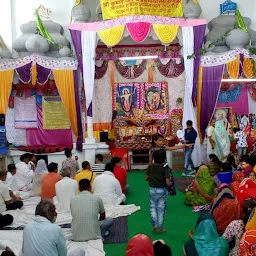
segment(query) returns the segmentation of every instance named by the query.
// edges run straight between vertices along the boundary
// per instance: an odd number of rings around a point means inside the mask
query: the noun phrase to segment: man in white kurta
[[[122,190],[119,182],[115,177],[113,173],[114,166],[113,168],[112,164],[108,163],[106,166],[106,171],[102,174],[96,177],[96,179],[95,179],[92,187],[92,191],[93,193],[101,198],[104,204],[116,205],[120,205],[121,203],[125,202],[126,198],[126,197],[122,192]]]
[[[31,186],[31,183],[34,176],[34,171],[29,169],[28,163],[29,161],[29,154],[25,154],[20,157],[20,161],[17,165],[16,163],[16,174],[14,177],[13,182],[11,188],[13,191],[17,191],[21,190],[22,191],[27,191],[29,190],[29,186]]]
[[[214,154],[217,155],[215,145],[216,144],[214,132],[215,132],[215,119],[212,119],[210,125],[207,129],[207,158],[209,163],[209,156],[210,154]]]
[[[70,204],[71,198],[75,196],[78,192],[78,183],[77,181],[70,178],[71,174],[71,168],[67,167],[63,169],[63,179],[55,184],[56,195],[53,199],[55,205],[58,213],[69,212],[70,212]]]

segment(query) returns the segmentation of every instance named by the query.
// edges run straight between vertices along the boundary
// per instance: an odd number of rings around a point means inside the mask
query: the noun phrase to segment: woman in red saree
[[[241,218],[241,208],[239,203],[234,197],[232,192],[230,188],[227,184],[222,184],[222,185],[218,190],[218,194],[216,198],[214,200],[211,206],[211,210],[210,211],[214,218],[217,226],[218,234],[222,234],[230,223],[234,220],[240,220]]]
[[[245,199],[250,198],[256,199],[256,184],[249,178],[247,178],[243,180],[240,185],[237,194],[237,198],[241,206],[242,206],[243,203]]]
[[[126,256],[154,256],[154,252],[153,245],[151,239],[147,236],[143,234],[139,234],[135,236],[129,241],[126,251]]]
[[[232,177],[233,181],[230,185],[231,188],[234,196],[236,196],[237,192],[239,189],[240,184],[243,180],[244,178],[244,174],[240,171],[235,171]]]

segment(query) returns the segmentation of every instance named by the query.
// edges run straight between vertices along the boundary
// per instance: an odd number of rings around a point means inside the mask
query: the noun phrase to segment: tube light
[[[141,60],[146,59],[156,59],[159,57],[155,55],[156,56],[141,56],[127,57],[120,57],[119,60],[125,60],[123,61],[128,60],[139,60],[143,59]]]
[[[223,79],[220,81],[225,82],[255,82],[256,80],[256,79],[248,79],[245,78],[241,79]]]

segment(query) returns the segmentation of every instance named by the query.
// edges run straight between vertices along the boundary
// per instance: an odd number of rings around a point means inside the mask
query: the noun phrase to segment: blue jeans
[[[150,210],[151,220],[153,227],[157,227],[160,231],[161,230],[163,229],[163,225],[166,208],[166,201],[168,193],[167,188],[152,188],[151,186],[150,191]]]
[[[240,157],[244,155],[246,155],[247,149],[247,147],[241,148],[243,147],[238,147],[237,150],[238,156]]]
[[[194,169],[194,165],[192,160],[191,157],[193,150],[193,148],[186,148],[184,152],[184,155],[185,161],[183,173],[187,173],[189,167],[190,165],[193,171]]]
[[[106,232],[110,232],[111,227],[112,228],[114,221],[112,218],[106,218],[102,223],[100,229],[101,227],[101,236],[104,238],[106,236]]]

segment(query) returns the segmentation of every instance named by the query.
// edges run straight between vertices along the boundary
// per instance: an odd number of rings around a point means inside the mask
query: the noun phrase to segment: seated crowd
[[[83,162],[81,171],[77,173],[78,162],[72,159],[71,151],[65,150],[67,158],[62,165],[61,176],[58,172],[58,163],[47,164],[43,159],[36,161],[33,155],[25,154],[20,157],[20,162],[16,165],[10,164],[7,172],[0,170],[0,228],[10,225],[13,221],[12,215],[8,211],[22,208],[25,192],[31,196],[41,196],[41,202],[37,205],[34,220],[25,226],[23,233],[23,247],[22,252],[25,256],[86,255],[85,251],[81,248],[74,251],[68,251],[62,228],[54,224],[59,213],[70,213],[72,217],[71,229],[72,233],[72,240],[78,242],[85,242],[90,240],[103,239],[110,233],[115,220],[107,218],[104,205],[124,205],[129,188],[126,171],[122,166],[122,159],[115,157],[107,164],[102,164],[102,155],[97,155],[95,169],[98,175],[93,171],[88,161]],[[226,255],[239,255],[243,256],[256,255],[256,169],[254,156],[243,156],[237,161],[233,156],[229,156],[225,162],[221,162],[216,155],[212,154],[209,156],[210,162],[197,168],[195,178],[185,191],[185,203],[192,206],[202,212],[199,217],[194,230],[189,231],[189,239],[185,244],[183,250],[185,256]],[[149,182],[150,192],[150,210],[153,232],[161,233],[166,232],[163,226],[167,196],[172,185],[172,178],[169,167],[165,163],[166,156],[164,151],[156,150],[152,155],[154,161],[147,170],[145,179]],[[171,248],[162,240],[152,241],[146,235],[140,234],[132,238],[128,244],[126,254],[128,256],[150,255],[154,256],[172,256]],[[6,249],[3,255],[14,255],[9,248],[0,244],[0,248]],[[98,167],[104,167],[106,169],[102,173]]]
[[[113,158],[111,162],[105,165],[99,162],[103,160],[103,155],[96,155],[96,172],[92,171],[90,163],[86,161],[82,163],[82,170],[77,173],[78,165],[77,160],[71,159],[72,155],[70,150],[66,148],[65,153],[67,159],[62,162],[61,174],[58,173],[58,163],[51,163],[47,166],[45,160],[41,159],[37,161],[33,154],[25,154],[20,157],[20,161],[17,165],[12,164],[8,165],[8,172],[0,170],[0,228],[11,225],[14,220],[12,214],[4,214],[6,211],[19,209],[23,207],[22,199],[20,195],[26,195],[24,199],[31,196],[41,196],[41,202],[37,205],[35,213],[36,219],[24,227],[24,238],[22,251],[25,256],[34,255],[50,256],[65,255],[85,255],[84,250],[79,250],[72,252],[67,252],[66,242],[60,227],[54,224],[57,217],[57,213],[71,213],[72,217],[71,229],[73,237],[72,240],[79,242],[98,239],[104,239],[110,232],[113,225],[113,219],[106,217],[104,204],[120,205],[118,204],[124,204],[129,187],[127,183],[127,174],[125,169],[121,167],[122,159],[118,158]],[[0,244],[0,249],[5,249],[2,255],[14,255],[9,248]],[[105,170],[101,170],[104,166]]]
[[[242,255],[240,256],[256,255],[256,188],[256,177],[255,156],[242,156],[237,162],[234,157],[230,155],[224,163],[220,162],[217,156],[213,154],[209,156],[210,161],[208,165],[201,165],[198,169],[195,178],[190,186],[186,189],[185,198],[185,203],[192,206],[200,211],[204,211],[200,215],[194,230],[189,232],[190,239],[184,246],[184,255],[190,256],[199,255]]]

